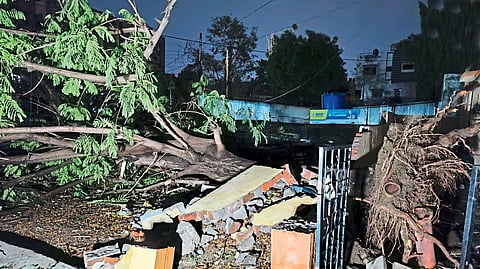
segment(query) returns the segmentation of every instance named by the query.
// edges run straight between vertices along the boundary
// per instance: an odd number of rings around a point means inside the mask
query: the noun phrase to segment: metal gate
[[[324,268],[340,269],[344,267],[345,227],[347,212],[348,185],[349,183],[351,146],[329,146],[329,147],[319,147],[318,185],[317,189],[320,195],[317,204],[316,254],[315,259],[317,269]]]

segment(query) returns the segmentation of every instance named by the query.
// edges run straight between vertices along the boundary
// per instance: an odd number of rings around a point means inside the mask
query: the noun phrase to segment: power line
[[[364,1],[366,0],[357,0],[344,5],[341,5],[329,10],[326,12],[315,15],[302,21],[298,23],[297,24],[297,25],[302,24],[307,22],[337,11],[348,7],[352,5],[355,5]],[[286,29],[288,29],[292,26],[289,25],[289,26],[284,27],[272,32],[260,36],[259,38],[263,38],[269,36],[270,36],[271,33],[276,33],[280,31],[282,31]]]
[[[243,17],[241,18],[244,19],[245,19],[252,15],[261,9],[265,7],[274,1],[275,0],[270,0],[259,7],[255,9]]]
[[[266,102],[270,102],[276,100],[289,94],[296,91],[308,83],[321,73],[334,59],[335,57],[339,56],[343,52],[340,50],[332,56],[324,65],[311,76],[303,82],[298,85],[290,90],[287,91],[273,98],[264,101]],[[357,36],[359,34],[366,24],[367,23],[363,23],[358,29],[354,35],[347,42],[347,44],[351,43]],[[378,5],[376,5],[377,7],[378,9]],[[359,0],[362,1],[364,0]]]
[[[226,45],[224,44],[218,43],[214,43],[196,40],[187,38],[174,36],[168,35],[162,35],[163,37],[177,40],[186,41],[196,43],[201,43],[204,45],[208,45],[216,47],[220,47]],[[259,50],[252,50],[252,52],[263,53],[267,53],[267,51]]]

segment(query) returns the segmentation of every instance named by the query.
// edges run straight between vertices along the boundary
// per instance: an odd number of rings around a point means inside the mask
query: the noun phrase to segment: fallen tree
[[[5,201],[18,185],[34,181],[50,188],[55,188],[64,185],[71,187],[83,183],[99,188],[114,185],[131,193],[137,190],[151,190],[160,181],[175,183],[178,178],[194,175],[201,175],[215,181],[224,181],[250,166],[254,162],[239,157],[226,150],[221,138],[222,130],[235,131],[235,120],[231,117],[227,100],[216,91],[207,89],[208,80],[204,77],[193,85],[192,101],[182,107],[173,109],[167,105],[166,89],[162,83],[162,78],[155,68],[155,54],[156,46],[168,22],[176,0],[169,0],[157,30],[153,31],[145,23],[133,2],[129,1],[133,14],[124,9],[119,11],[119,17],[93,11],[86,0],[61,1],[60,11],[47,16],[42,32],[32,32],[17,28],[14,22],[25,18],[22,13],[11,9],[10,1],[0,1],[0,39],[2,56],[0,74],[0,145],[1,149],[0,164],[5,181],[0,183]],[[30,75],[30,83],[34,85],[20,91],[22,84],[14,84],[13,76]],[[247,119],[257,143],[262,139],[261,128]]]
[[[381,148],[379,152],[372,186],[369,196],[366,200],[369,205],[367,232],[367,240],[373,245],[383,250],[386,245],[393,245],[403,249],[402,262],[406,264],[413,258],[418,258],[419,265],[428,268],[435,264],[434,244],[438,247],[449,261],[458,269],[459,264],[457,260],[451,256],[447,249],[440,240],[434,237],[432,227],[438,220],[442,203],[441,194],[453,195],[457,192],[458,183],[469,180],[473,151],[466,142],[468,138],[476,136],[480,130],[480,124],[444,132],[440,132],[439,127],[452,111],[456,110],[452,106],[465,96],[466,90],[454,94],[451,102],[434,117],[404,117],[398,118],[390,125]],[[423,249],[422,242],[427,240],[430,245],[430,250]]]

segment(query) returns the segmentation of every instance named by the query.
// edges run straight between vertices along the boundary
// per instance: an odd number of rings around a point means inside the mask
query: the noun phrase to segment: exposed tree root
[[[371,191],[363,201],[368,202],[371,206],[368,214],[367,241],[382,249],[385,242],[392,242],[396,245],[403,243],[403,260],[407,261],[418,254],[412,255],[413,247],[417,241],[416,234],[424,237],[434,243],[442,252],[448,260],[458,267],[459,263],[450,254],[444,245],[432,235],[423,231],[422,227],[414,217],[417,208],[428,208],[433,210],[432,223],[437,219],[441,206],[440,193],[452,194],[456,192],[457,182],[468,179],[470,175],[471,166],[469,162],[472,151],[466,143],[466,139],[476,135],[480,130],[480,124],[444,133],[436,133],[435,129],[439,122],[447,115],[446,110],[442,110],[434,118],[409,117],[399,118],[390,125],[383,145],[379,152]]]

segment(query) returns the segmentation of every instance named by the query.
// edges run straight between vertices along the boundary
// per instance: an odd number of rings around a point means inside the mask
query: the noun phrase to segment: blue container
[[[323,94],[322,95],[322,109],[345,109],[346,107],[346,94],[344,93],[325,93]]]

